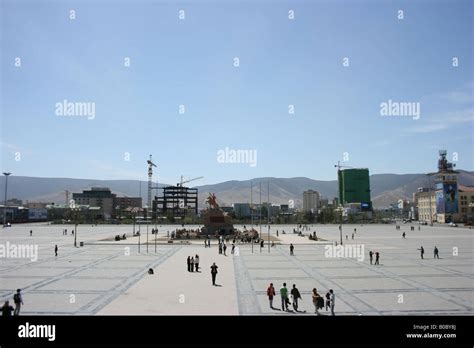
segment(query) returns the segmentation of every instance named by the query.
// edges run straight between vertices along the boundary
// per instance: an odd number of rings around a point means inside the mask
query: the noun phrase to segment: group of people
[[[18,316],[20,313],[21,307],[23,304],[23,299],[21,293],[21,289],[17,289],[17,292],[14,294],[13,299],[15,306],[15,308],[11,306],[9,301],[7,300],[1,308],[2,315],[5,316],[12,316],[12,311],[14,316]]]
[[[436,245],[433,250],[434,256],[435,260],[436,258],[439,259],[439,250]],[[424,254],[425,252],[423,246],[416,250],[419,250],[420,252],[421,259],[424,259]]]
[[[188,256],[187,261],[187,271],[190,272],[199,272],[199,264],[200,258],[199,260],[199,255],[196,254],[194,257],[190,256]],[[214,262],[210,268],[211,268],[211,272],[212,284],[214,286],[216,286],[216,279],[218,271],[217,272],[218,267],[215,262]]]
[[[286,312],[290,311],[289,308],[290,304],[291,304],[295,312],[299,312],[299,301],[302,300],[301,294],[295,284],[293,284],[292,288],[293,289],[289,290],[284,282],[279,291],[281,300],[281,310]],[[334,311],[335,305],[335,295],[333,290],[331,289],[327,292],[326,297],[326,303],[323,297],[318,293],[316,288],[313,288],[312,293],[312,300],[315,310],[315,314],[320,315],[319,310],[325,307],[327,312],[330,308],[331,315],[335,315]],[[273,283],[271,283],[267,289],[267,296],[269,300],[270,308],[276,310],[280,309],[273,307],[273,300],[276,295],[276,292]]]
[[[68,233],[67,229],[64,229],[62,232],[63,235],[68,235]],[[71,233],[71,235],[74,235],[74,231],[72,228]],[[31,234],[31,231],[30,232]]]
[[[197,253],[194,257],[190,256],[187,257],[187,271],[190,272],[199,272],[199,256]]]
[[[369,254],[370,264],[379,265],[380,253],[378,252],[369,251]],[[373,257],[375,254],[375,263],[373,263]]]
[[[223,242],[219,241],[218,250],[219,250],[219,254],[224,254],[224,256],[228,256],[226,255],[227,245]]]

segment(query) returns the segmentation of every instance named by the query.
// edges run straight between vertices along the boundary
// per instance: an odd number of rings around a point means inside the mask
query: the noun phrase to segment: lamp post
[[[340,245],[343,245],[342,230],[342,218],[343,214],[342,211],[343,211],[341,206],[340,209],[340,223],[339,227],[340,233]]]
[[[74,231],[74,247],[77,247],[77,227],[78,223],[77,221],[78,207],[74,205],[72,209],[73,209],[74,215],[75,224]]]
[[[8,177],[13,173],[9,172],[3,172],[3,175],[5,175],[5,193],[4,200],[3,217],[3,227],[7,226],[6,225],[6,215],[7,197],[8,179]]]
[[[77,247],[77,221],[76,219],[74,234],[74,246]]]
[[[261,181],[260,184],[259,182],[260,186],[259,188],[260,194],[259,193],[260,199],[259,216],[259,239],[261,239],[262,239],[262,203],[261,198],[262,200],[262,190]],[[260,244],[260,254],[262,251],[262,249],[260,240],[259,240]]]
[[[268,203],[267,208],[267,217],[268,223],[267,221],[268,227],[268,253],[270,253],[270,211],[271,207],[270,200],[269,195],[270,197],[270,192],[269,187],[270,189],[269,180],[267,183],[267,199]]]
[[[429,191],[428,190],[429,198],[429,202],[430,220],[430,226],[433,226],[433,218],[432,209],[431,192],[431,175],[429,174],[427,174],[429,183],[428,187]]]

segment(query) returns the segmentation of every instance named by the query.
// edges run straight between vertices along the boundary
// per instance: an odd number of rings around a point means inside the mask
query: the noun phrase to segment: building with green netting
[[[361,210],[366,210],[364,211],[372,210],[372,206],[370,192],[370,185],[369,170],[366,168],[355,168],[351,169],[338,170],[339,199],[339,202],[343,205],[353,203],[361,203]]]

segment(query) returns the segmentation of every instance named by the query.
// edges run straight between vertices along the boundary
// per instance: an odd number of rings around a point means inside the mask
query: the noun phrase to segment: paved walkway
[[[205,248],[201,246],[178,246],[179,250],[156,269],[153,275],[148,274],[98,313],[106,315],[125,315],[129,314],[144,315],[154,315],[158,314],[177,315],[195,314],[200,315],[229,315],[238,314],[236,286],[232,256],[219,255],[217,247]],[[193,256],[198,254],[200,259],[200,269],[199,273],[187,271],[187,256]],[[210,267],[214,261],[218,265],[217,286],[212,286]]]
[[[73,247],[73,236],[62,236],[63,227],[71,231],[72,226],[49,226],[45,224],[28,224],[0,230],[0,244],[11,243],[18,245],[34,244],[38,246],[38,261],[22,258],[5,258],[0,260],[0,301],[11,300],[15,289],[22,288],[25,304],[22,308],[22,314],[36,315],[153,314],[185,314],[300,315],[304,313],[284,313],[269,308],[266,292],[269,283],[273,282],[277,291],[285,281],[289,288],[295,283],[303,297],[299,309],[313,313],[310,292],[315,286],[323,295],[330,288],[335,290],[337,298],[336,313],[340,315],[430,315],[472,315],[474,299],[473,229],[424,226],[411,232],[407,224],[398,232],[393,225],[343,225],[343,235],[349,235],[349,241],[344,240],[344,245],[358,244],[365,247],[365,258],[360,261],[353,258],[326,257],[324,243],[316,243],[292,234],[284,235],[284,243],[268,250],[267,245],[261,252],[258,245],[239,245],[239,256],[219,256],[214,240],[212,249],[205,249],[202,242],[190,245],[172,244],[155,246],[150,243],[148,254],[143,244],[139,254],[136,237],[126,241],[94,244],[98,240],[133,231],[131,226],[78,226],[78,241],[86,241],[86,246],[78,248]],[[332,242],[339,241],[338,225],[314,225],[306,234],[316,230],[318,236]],[[198,253],[201,258],[202,273],[188,273],[186,269],[186,257]],[[214,261],[219,266],[218,287],[211,286],[210,266]],[[381,252],[380,266],[369,265],[368,250]],[[290,231],[296,226],[271,226],[271,234],[276,235],[276,229]],[[421,260],[417,249],[422,245],[426,248],[425,260]],[[432,249],[436,245],[440,251],[440,259],[433,259]],[[289,256],[289,241],[295,245],[295,256]],[[175,226],[163,226],[159,230],[163,234]],[[59,245],[59,257],[54,256],[54,244]],[[155,270],[154,276],[146,274],[149,267]],[[350,239],[354,228],[358,228],[354,239]],[[274,302],[276,308],[280,300],[278,294]],[[400,238],[403,231],[407,233],[407,239]],[[33,229],[33,237],[29,236],[29,229]]]

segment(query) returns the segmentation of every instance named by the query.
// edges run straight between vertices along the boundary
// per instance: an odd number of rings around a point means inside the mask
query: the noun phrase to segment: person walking
[[[352,240],[354,240],[354,233],[352,233]]]
[[[226,256],[226,251],[227,247],[226,244],[223,244],[223,248],[224,256]]]
[[[55,245],[55,250],[54,248],[55,253],[56,258],[58,255],[58,247],[59,246]]]
[[[331,315],[333,316],[335,315],[334,311],[335,307],[335,295],[333,289],[331,289],[329,290],[330,296],[330,303]]]
[[[422,245],[420,248],[421,249],[416,249],[420,251],[421,260],[422,259],[424,259],[424,249]]]
[[[288,294],[288,290],[286,286],[286,283],[283,283],[283,285],[280,289],[281,303],[282,311],[288,311],[288,301],[289,303]]]
[[[234,254],[235,250],[235,241],[232,245],[231,254]]]
[[[195,271],[198,272],[199,272],[199,256],[200,255],[196,254],[194,259]]]
[[[30,236],[32,236],[33,232],[34,231],[30,230]]]
[[[193,272],[194,272],[194,259],[192,256],[190,259],[190,271]]]
[[[191,257],[189,255],[187,258],[187,271],[190,272]]]
[[[405,239],[406,239],[406,234],[404,231],[402,234],[402,238]]]
[[[293,289],[292,287],[291,293],[293,301],[293,307],[296,312],[298,312],[298,300],[302,298],[301,297],[299,290],[297,289],[295,284],[293,284]]]
[[[320,315],[319,311],[318,310],[318,304],[320,300],[319,300],[321,296],[320,297],[319,293],[318,293],[316,288],[313,288],[312,293],[312,298],[313,304],[315,308],[315,314]]]
[[[294,256],[294,248],[293,244],[290,244],[290,256]]]
[[[222,245],[220,241],[219,244],[219,254],[222,254]]]
[[[370,264],[372,265],[373,263],[373,252],[371,251],[369,251]]]
[[[267,294],[269,301],[271,310],[272,309],[274,309],[273,304],[273,299],[276,294],[275,291],[273,284],[274,283],[270,283],[269,287],[267,289]]]
[[[327,312],[330,307],[330,292],[328,291],[325,296],[326,297],[325,308]]]
[[[14,302],[15,303],[14,316],[18,316],[20,312],[21,306],[22,304],[23,306],[23,302],[21,294],[21,289],[17,289],[17,293],[13,296]]]
[[[435,245],[434,252],[434,258],[440,259],[439,258],[439,251],[437,247]]]
[[[216,285],[215,280],[216,282],[216,278],[218,271],[217,272],[218,267],[215,263],[215,261],[210,268],[211,268],[212,285],[214,286]]]
[[[376,260],[375,258],[375,265],[379,265],[379,259],[380,255],[378,251],[375,253]]]
[[[8,317],[12,316],[12,311],[14,311],[14,309],[9,303],[9,301],[5,301],[5,303],[2,308],[1,306],[2,316]]]

